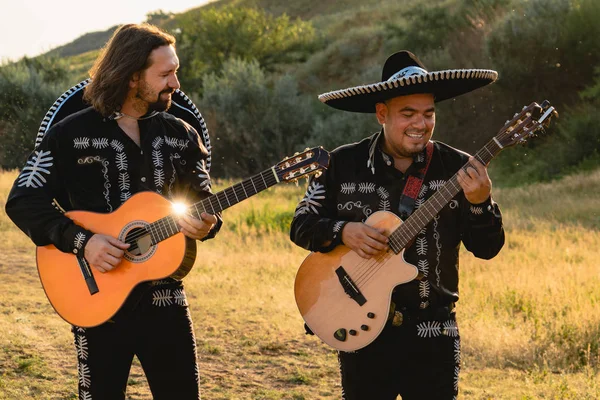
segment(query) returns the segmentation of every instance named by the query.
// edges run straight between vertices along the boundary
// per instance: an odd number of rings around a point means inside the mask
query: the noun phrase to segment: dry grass
[[[596,260],[600,246],[599,215],[600,170],[593,174],[575,176],[560,182],[520,189],[493,190],[505,216],[508,243],[498,257],[490,261],[477,260],[464,251],[461,255],[461,299],[458,312],[464,349],[460,399],[600,399],[599,365],[600,323],[600,271]],[[224,212],[227,223],[217,239],[200,244],[197,264],[185,281],[197,334],[204,399],[338,399],[340,394],[335,353],[315,338],[304,335],[301,320],[293,299],[293,282],[296,270],[307,253],[291,244],[287,236],[287,223],[303,190],[292,186],[278,186]],[[0,243],[0,354],[0,399],[75,399],[76,378],[75,359],[68,325],[55,315],[46,300],[37,278],[33,246],[1,213],[0,230],[5,240]],[[130,399],[150,399],[146,383],[138,365],[132,371],[128,395]],[[16,173],[0,173],[0,204],[2,208],[9,188]]]

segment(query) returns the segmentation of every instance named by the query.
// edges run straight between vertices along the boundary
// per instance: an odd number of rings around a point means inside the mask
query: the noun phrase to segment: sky
[[[177,13],[197,7],[212,0],[99,0],[93,2],[85,0],[0,0],[0,15],[2,16],[0,26],[0,63],[10,60],[14,61],[24,56],[36,56],[58,46],[69,43],[85,33],[97,31],[103,31],[115,25],[126,23],[139,23],[145,21],[147,13],[159,10]]]

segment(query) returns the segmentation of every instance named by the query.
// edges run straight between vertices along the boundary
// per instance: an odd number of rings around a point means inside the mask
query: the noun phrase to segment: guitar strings
[[[244,181],[238,183],[230,187],[208,197],[192,205],[195,207],[198,215],[202,212],[208,212],[206,204],[209,203],[212,209],[216,213],[227,207],[223,207],[218,211],[213,206],[211,199],[216,198],[220,206],[221,204],[218,196],[221,195],[227,199],[227,204],[232,205],[228,197],[227,190],[231,189],[239,203],[238,193],[241,197],[242,192],[237,190],[241,189],[246,197],[244,199],[256,194],[277,183],[277,181],[272,173],[267,175],[266,180],[262,172]],[[169,233],[172,225],[177,226],[172,215],[168,215],[152,223],[145,227],[140,227],[140,230],[129,236],[125,242],[131,245],[136,245],[137,240],[149,234],[158,236],[167,233],[167,236],[163,240],[174,234],[179,233],[179,230]],[[260,176],[265,187],[264,189],[257,189],[257,185],[252,180]],[[199,213],[198,205],[204,208]],[[248,196],[248,192],[253,193]],[[262,185],[258,185],[260,188]]]

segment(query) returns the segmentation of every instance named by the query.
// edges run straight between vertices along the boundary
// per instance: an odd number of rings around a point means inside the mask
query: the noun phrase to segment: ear
[[[375,108],[376,106],[376,116],[379,123],[379,124],[383,126],[385,124],[388,112],[388,108],[386,104],[384,103],[376,103]]]
[[[135,72],[132,76],[129,82],[129,87],[131,88],[135,88],[140,80],[141,74],[140,72]]]

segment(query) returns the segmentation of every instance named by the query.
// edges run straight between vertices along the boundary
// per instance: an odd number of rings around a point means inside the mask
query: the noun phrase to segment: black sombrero
[[[68,116],[90,106],[83,101],[83,90],[92,80],[89,78],[72,87],[61,95],[50,108],[43,119],[39,128],[35,143],[35,148],[39,145],[47,132],[51,126]],[[210,172],[211,160],[211,146],[207,126],[202,116],[190,98],[184,93],[178,89],[171,95],[171,106],[167,112],[175,116],[184,120],[195,128],[208,152],[208,157],[206,161],[206,168]]]
[[[497,71],[484,69],[461,69],[445,70],[428,72],[424,66],[415,55],[408,51],[401,51],[391,55],[386,61],[383,68],[381,82],[353,87],[329,92],[319,95],[319,100],[328,105],[337,109],[354,112],[375,113],[375,104],[394,97],[422,93],[433,93],[436,102],[456,97],[494,82],[498,76]]]

